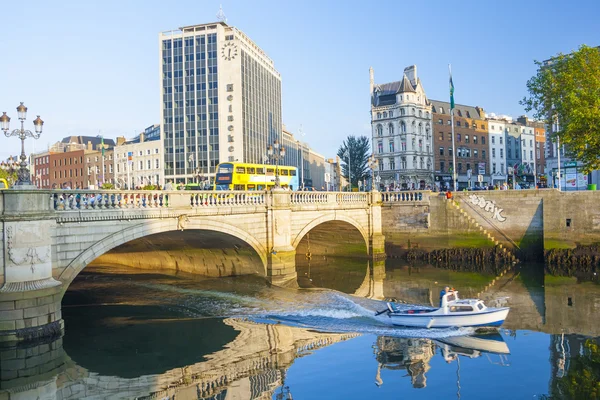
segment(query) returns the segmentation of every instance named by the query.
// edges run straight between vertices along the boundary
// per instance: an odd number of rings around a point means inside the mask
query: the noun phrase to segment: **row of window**
[[[470,136],[471,135],[464,135],[464,142],[466,143],[470,143],[471,139],[473,144],[478,144],[478,136],[474,135]],[[462,134],[458,133],[457,135],[456,133],[456,141],[458,142],[462,142],[463,138]],[[444,140],[444,133],[440,132],[438,137],[440,142]],[[486,143],[485,136],[481,136],[481,141],[479,142],[483,145],[487,144]],[[451,133],[447,133],[448,141],[452,141],[452,135]],[[494,140],[492,136],[492,143],[494,143]]]
[[[446,169],[446,165],[445,161],[440,161],[439,165],[439,169],[440,173],[451,173],[452,171],[452,163],[449,163],[447,171]],[[456,163],[457,168],[457,172],[460,173],[463,171],[463,165],[461,162],[457,162],[459,163]],[[465,171],[471,170],[471,165],[470,163],[466,163],[466,167]]]
[[[143,156],[144,155],[144,151],[143,150],[139,150],[137,155],[139,156]],[[147,154],[145,155],[151,155],[151,149],[146,149],[145,153]],[[122,156],[123,158],[127,158],[128,154],[127,152],[124,152]],[[154,154],[159,154],[159,149],[157,148],[154,149]],[[120,157],[120,153],[117,153],[117,159],[121,158]],[[132,156],[134,155],[132,151]]]
[[[458,127],[469,128],[470,126],[468,122],[464,120],[464,123],[460,121],[456,121],[456,126]],[[438,119],[438,125],[443,125],[444,123],[442,118]],[[471,126],[473,129],[477,129],[477,125],[474,121]],[[481,124],[480,127],[482,129],[486,129],[485,124]],[[451,120],[447,120],[447,125],[451,125],[452,124]]]
[[[431,160],[428,158],[413,156],[412,161],[412,169],[425,169],[425,165],[429,171],[431,168]],[[379,171],[392,170],[396,170],[395,160],[392,158],[390,159],[383,159],[379,164]],[[408,169],[406,157],[401,157],[400,162],[400,169]]]
[[[393,118],[393,110],[388,110],[390,111],[384,111],[383,113],[379,112],[377,114],[377,119],[386,118]],[[403,108],[401,108],[400,111],[400,116],[405,116],[407,111]],[[416,109],[412,107],[411,111],[411,115],[417,115],[416,113]],[[424,111],[420,110],[418,112],[418,116],[422,118],[423,116],[423,112]],[[427,110],[424,115],[425,115],[425,118],[429,119],[429,113]]]
[[[460,158],[471,158],[471,148],[458,148],[456,156]],[[478,158],[479,154],[478,149],[473,149],[472,156],[473,154],[473,158]],[[445,148],[440,146],[439,151],[439,155],[444,157],[445,153]],[[450,157],[453,155],[453,151],[452,147],[448,147],[447,152]],[[486,158],[486,150],[481,150],[481,158],[484,159]],[[491,149],[494,150],[496,149]]]
[[[414,137],[412,140],[412,150],[423,151],[423,140],[419,138],[418,145],[418,149],[416,146],[416,140]],[[388,144],[389,146],[389,152],[395,152],[395,144],[393,140],[390,140]],[[378,153],[383,153],[383,141],[378,141]],[[405,141],[401,141],[401,151],[407,151],[407,146]],[[425,150],[428,154],[430,151],[430,145],[426,143]]]
[[[413,121],[412,126],[412,133],[417,134],[423,134],[423,124],[419,123],[417,127],[416,122]],[[394,125],[391,123],[389,123],[387,128],[387,132],[390,136],[394,134]],[[406,134],[407,132],[406,124],[402,120],[400,123],[400,129],[401,133]],[[376,128],[377,134],[379,136],[383,136],[383,126],[379,123]],[[425,131],[428,138],[429,136],[429,126],[428,122],[425,126]]]
[[[528,133],[525,128],[522,128],[522,133],[526,133],[532,134],[534,133],[532,129],[529,129]],[[518,133],[519,132],[519,128],[517,127],[513,127],[513,131]],[[498,126],[498,130],[501,131],[504,129],[502,126]],[[495,130],[495,125],[491,125],[491,130]],[[510,131],[510,127],[506,127],[506,132],[508,132]]]
[[[135,167],[136,163],[133,162],[129,163],[126,162],[117,164],[116,163],[117,173],[128,172],[128,165],[130,166],[129,171],[133,171]],[[144,163],[144,160],[139,160],[137,164],[138,170],[142,170],[146,169],[149,170],[153,169],[152,166],[152,160],[147,159]],[[154,159],[154,169],[160,169],[160,163],[159,159]],[[146,166],[144,169],[144,164]]]

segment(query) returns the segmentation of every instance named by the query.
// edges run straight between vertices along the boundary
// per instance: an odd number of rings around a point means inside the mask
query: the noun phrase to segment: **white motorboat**
[[[497,308],[487,308],[481,299],[459,299],[457,291],[450,291],[442,296],[441,307],[437,308],[424,308],[402,309],[392,302],[387,302],[387,309],[377,314],[387,314],[392,324],[398,326],[430,328],[496,326],[501,326],[507,316],[509,311],[509,307]]]

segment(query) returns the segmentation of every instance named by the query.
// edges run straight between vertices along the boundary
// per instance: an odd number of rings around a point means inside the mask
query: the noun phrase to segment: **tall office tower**
[[[162,32],[159,36],[161,103],[161,130],[164,148],[165,179],[177,182],[193,182],[197,177],[213,179],[217,165],[221,162],[234,161],[254,163],[263,163],[268,145],[277,139],[281,142],[282,119],[281,112],[281,78],[272,61],[256,44],[241,31],[223,22],[182,27],[177,31]]]

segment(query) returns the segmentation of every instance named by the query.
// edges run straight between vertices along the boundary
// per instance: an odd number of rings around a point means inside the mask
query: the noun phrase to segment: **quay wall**
[[[443,195],[425,192],[421,202],[409,203],[384,203],[382,207],[382,228],[389,256],[415,247],[429,251],[439,249],[493,247],[498,244],[514,251],[520,259],[542,259],[544,251],[574,248],[600,244],[600,191],[562,192],[548,188],[546,190],[477,191],[455,193],[451,201]]]

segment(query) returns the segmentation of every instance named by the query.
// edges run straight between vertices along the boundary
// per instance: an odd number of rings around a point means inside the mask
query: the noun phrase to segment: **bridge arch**
[[[69,285],[78,274],[92,261],[111,250],[121,245],[146,236],[163,233],[181,230],[177,219],[159,219],[157,220],[147,221],[124,229],[109,235],[94,244],[83,251],[69,263],[67,267],[61,272],[58,278],[63,284],[63,292],[67,290]],[[238,227],[219,221],[215,221],[210,219],[190,217],[185,224],[185,230],[200,230],[211,231],[228,234],[248,244],[257,254],[260,258],[263,264],[265,275],[267,271],[267,253],[266,249],[257,239]]]
[[[296,249],[301,241],[311,230],[320,225],[327,222],[338,221],[345,222],[351,225],[358,230],[365,242],[367,253],[369,253],[369,234],[363,225],[354,219],[338,213],[333,212],[331,213],[324,214],[312,220],[296,235],[292,241],[293,248]]]

